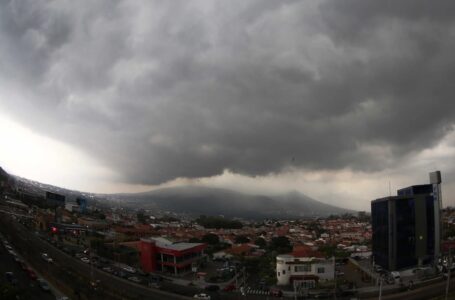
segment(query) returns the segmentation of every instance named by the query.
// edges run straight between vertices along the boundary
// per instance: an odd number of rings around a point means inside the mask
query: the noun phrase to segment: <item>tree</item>
[[[206,228],[214,228],[218,229],[222,228],[227,229],[239,229],[243,226],[241,222],[234,220],[230,220],[225,218],[219,217],[214,217],[201,215],[197,220],[196,218],[196,223]]]
[[[215,234],[210,233],[203,236],[201,241],[208,244],[213,245],[215,245],[219,243],[219,237]]]
[[[266,239],[260,238],[259,238],[255,240],[255,244],[261,248],[263,249],[264,248],[268,245],[267,244],[265,240]]]
[[[236,245],[237,244],[249,243],[250,241],[251,240],[247,237],[243,235],[238,235],[240,236],[236,236],[235,241]]]
[[[285,236],[278,236],[280,237],[276,237],[272,238],[270,246],[271,250],[275,250],[279,253],[284,253],[289,252],[292,250],[292,246],[289,239]]]
[[[139,223],[146,224],[147,222],[147,218],[143,211],[139,211],[137,214],[137,219]]]

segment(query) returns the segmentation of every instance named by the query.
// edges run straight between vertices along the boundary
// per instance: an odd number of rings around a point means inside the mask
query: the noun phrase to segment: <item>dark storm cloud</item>
[[[37,131],[78,146],[122,173],[131,183],[159,183],[179,177],[194,178],[219,174],[225,169],[249,175],[265,174],[293,167],[318,170],[350,168],[366,171],[380,170],[411,154],[432,146],[452,130],[455,108],[453,79],[455,74],[455,3],[432,5],[414,1],[373,2],[367,1],[143,1],[99,1],[90,6],[77,1],[3,1],[0,5],[0,92],[15,97],[2,97],[0,107]]]

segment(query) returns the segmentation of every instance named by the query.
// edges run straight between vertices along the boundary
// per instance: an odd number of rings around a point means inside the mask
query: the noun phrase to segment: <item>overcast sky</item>
[[[324,202],[355,209],[369,209],[371,199],[387,195],[402,186],[428,182],[428,172],[438,169],[443,172],[443,195],[445,204],[455,205],[455,135],[453,131],[455,111],[455,2],[401,1],[185,1],[66,1],[0,1],[0,164],[11,173],[52,184],[93,192],[141,191],[161,185],[195,184],[233,188],[248,192],[275,193],[296,190]]]

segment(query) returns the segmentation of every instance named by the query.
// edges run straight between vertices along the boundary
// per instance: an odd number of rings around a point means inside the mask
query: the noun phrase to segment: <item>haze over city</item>
[[[0,6],[0,165],[9,173],[50,184],[90,192],[106,193],[146,191],[163,186],[196,185],[227,188],[249,193],[275,194],[296,190],[322,202],[356,210],[369,210],[371,200],[386,195],[400,187],[428,181],[427,172],[441,169],[443,176],[443,204],[455,205],[455,135],[453,131],[455,109],[453,76],[455,64],[453,1],[436,6],[428,2],[400,1],[387,5],[363,1],[243,1],[99,1],[91,7],[79,1],[2,1]]]

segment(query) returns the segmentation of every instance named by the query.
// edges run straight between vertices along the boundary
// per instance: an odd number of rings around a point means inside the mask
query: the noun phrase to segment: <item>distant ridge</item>
[[[119,194],[113,195],[116,199],[120,199],[124,201],[126,205],[147,208],[157,208],[179,213],[185,213],[193,215],[222,215],[228,217],[233,217],[253,219],[274,218],[299,218],[324,217],[334,214],[352,213],[354,211],[326,204],[313,199],[299,192],[291,192],[277,196],[253,195],[246,194],[226,189],[190,186],[180,186],[182,187],[165,188],[143,193],[131,194]]]
[[[108,200],[116,200],[116,205],[147,209],[156,209],[178,213],[182,213],[195,216],[204,215],[214,216],[219,215],[231,218],[258,219],[273,218],[305,218],[326,217],[330,215],[338,215],[346,213],[353,213],[354,211],[323,203],[313,199],[299,192],[291,192],[273,196],[247,194],[227,189],[193,186],[184,186],[159,189],[142,193],[93,194],[76,191],[45,184],[8,174],[0,166],[0,181],[7,181],[12,179],[28,186],[30,191],[42,194],[43,190],[48,190],[66,195],[68,200],[80,196],[89,197],[89,202],[94,201],[102,205],[110,205]]]

